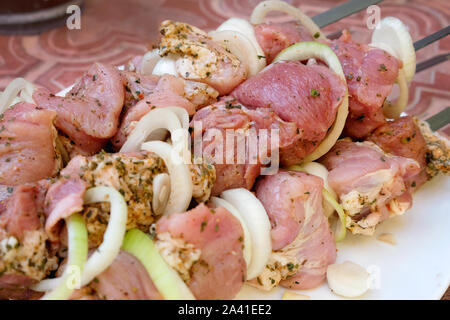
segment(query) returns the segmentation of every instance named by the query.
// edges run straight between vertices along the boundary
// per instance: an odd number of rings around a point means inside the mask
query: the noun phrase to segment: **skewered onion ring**
[[[407,27],[400,19],[393,17],[386,17],[378,23],[372,35],[371,46],[380,48],[386,51],[401,61],[402,61],[402,67],[399,71],[396,82],[399,86],[400,91],[400,95],[395,103],[393,104],[387,101],[384,103],[383,112],[386,117],[395,119],[399,117],[406,107],[408,103],[409,93],[408,86],[415,74],[416,62],[416,55],[412,39]]]
[[[85,265],[81,278],[81,286],[85,286],[90,282],[98,275],[108,268],[111,263],[113,262],[120,250],[125,233],[128,215],[128,209],[125,201],[123,197],[116,189],[110,187],[98,186],[87,190],[84,197],[84,203],[87,204],[99,202],[111,202],[111,207],[110,218],[104,235],[102,243],[88,259]],[[61,278],[43,280],[34,286],[32,290],[39,291],[48,291],[57,287],[63,279]]]
[[[280,11],[284,13],[288,14],[298,19],[301,24],[307,29],[314,38],[323,40],[327,38],[323,34],[318,26],[311,18],[306,15],[299,9],[285,2],[272,0],[273,1],[264,1],[259,3],[254,9],[251,16],[250,21],[253,24],[259,24],[263,23],[265,18],[269,12],[274,11]]]
[[[16,78],[8,84],[4,91],[0,93],[0,114],[3,114],[8,107],[22,101],[30,103],[34,103],[32,96],[34,89],[33,84],[26,80],[22,78]],[[20,93],[20,97],[16,97],[19,95]]]
[[[163,159],[168,169],[171,183],[171,190],[168,202],[164,211],[164,214],[170,214],[180,212],[185,212],[189,205],[192,198],[193,187],[191,174],[188,165],[184,161],[183,157],[168,143],[160,141],[150,141],[142,144],[141,149],[150,152],[154,153]]]
[[[186,133],[179,131],[188,131],[182,128],[180,121],[181,118],[184,126],[187,118],[189,118],[185,109],[177,107],[173,107],[169,108],[158,108],[149,112],[139,120],[133,131],[128,137],[120,152],[134,152],[139,151],[142,144],[150,135],[152,133],[160,129],[167,129],[171,134],[172,138],[182,136],[180,149],[188,149],[188,143]]]
[[[252,42],[247,36],[240,32],[228,30],[222,31],[214,31],[209,33],[209,35],[214,41],[219,43],[227,49],[235,56],[245,65],[246,65],[248,70],[249,76],[252,76],[256,74],[266,66],[265,59],[261,59],[259,54]]]
[[[233,189],[222,192],[221,197],[235,207],[239,211],[249,230],[251,236],[252,250],[252,257],[250,265],[247,268],[247,279],[252,279],[259,275],[265,268],[272,252],[271,235],[270,237],[271,225],[269,219],[264,207],[258,199],[249,191],[243,188],[239,188],[237,189]]]
[[[218,207],[223,207],[239,220],[244,233],[244,245],[243,252],[247,267],[247,273],[251,263],[253,246],[252,245],[252,240],[251,235],[246,223],[241,214],[232,204],[223,199],[215,197],[213,197],[209,200]]]
[[[160,215],[163,213],[168,201],[170,194],[170,179],[169,175],[165,173],[161,173],[156,175],[153,180],[153,190],[152,207],[154,215]]]

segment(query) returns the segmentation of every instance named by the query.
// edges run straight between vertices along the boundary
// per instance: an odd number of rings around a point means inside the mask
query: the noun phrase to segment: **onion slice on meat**
[[[65,300],[69,298],[76,287],[80,285],[81,281],[81,276],[84,269],[88,253],[88,239],[86,226],[82,216],[79,214],[74,214],[65,219],[68,232],[68,261],[62,276],[61,277],[61,281],[56,288],[46,293],[40,300]]]
[[[141,150],[152,152],[161,157],[167,166],[171,184],[171,190],[168,202],[164,211],[164,214],[170,214],[178,212],[184,212],[188,207],[192,198],[193,187],[191,174],[188,165],[180,154],[179,151],[169,144],[161,141],[152,141],[142,143]]]
[[[300,42],[289,47],[280,52],[274,60],[274,62],[285,60],[307,60],[311,58],[317,59],[325,62],[332,71],[333,71],[346,83],[345,75],[339,60],[333,51],[327,45],[317,42]],[[345,125],[346,119],[348,115],[348,89],[345,94],[341,99],[341,102],[338,108],[336,119],[324,139],[316,149],[303,160],[303,162],[310,162],[319,158],[328,152],[334,145],[340,136]]]
[[[166,207],[170,194],[170,179],[169,175],[165,173],[161,173],[156,175],[153,180],[153,190],[152,205],[153,213],[156,215],[161,215]]]
[[[283,1],[271,0],[273,1],[264,1],[259,3],[254,9],[251,15],[250,22],[253,24],[259,24],[263,23],[265,18],[269,12],[274,11],[279,11],[290,15],[297,19],[310,33],[314,38],[319,39],[326,39],[317,24],[309,17],[303,13],[300,9],[293,6]]]
[[[216,197],[211,197],[210,201],[215,205],[223,208],[230,212],[233,216],[237,218],[241,224],[243,230],[244,236],[244,248],[243,252],[247,267],[247,273],[249,267],[251,263],[252,255],[252,241],[251,237],[250,232],[244,219],[243,218],[241,213],[230,203],[223,199]]]
[[[385,117],[395,119],[399,118],[401,114],[407,106],[409,97],[409,93],[408,84],[406,79],[404,70],[401,68],[398,72],[398,76],[396,82],[399,86],[400,94],[395,103],[389,102],[387,98],[383,106],[383,113]]]
[[[310,162],[301,165],[297,165],[291,166],[287,168],[288,170],[301,171],[306,172],[306,173],[320,177],[324,182],[324,187],[336,201],[337,199],[337,195],[333,189],[329,186],[328,181],[328,171],[325,166],[319,163],[315,162]],[[330,217],[335,210],[333,206],[327,201],[323,198],[323,204],[324,212],[326,217]]]
[[[330,288],[334,293],[345,297],[354,298],[363,295],[369,288],[369,273],[364,268],[357,264],[350,261],[346,261],[341,264],[333,264],[328,266],[327,271],[327,281]]]
[[[168,57],[162,57],[156,64],[153,70],[152,69],[152,74],[155,75],[161,76],[165,74],[169,74],[174,76],[178,76],[178,74],[176,66],[176,59],[170,56],[166,56]]]
[[[34,103],[32,96],[34,89],[33,84],[26,80],[22,78],[16,78],[8,84],[4,91],[0,93],[0,115],[4,113],[7,108],[16,103],[24,101],[30,103]],[[18,98],[19,93],[20,97]]]
[[[135,152],[139,151],[141,146],[151,134],[160,129],[164,129],[169,131],[173,137],[182,135],[185,141],[180,141],[184,144],[179,147],[188,149],[187,142],[188,144],[187,137],[188,133],[182,132],[179,131],[188,131],[182,128],[180,121],[180,118],[188,118],[187,112],[182,108],[176,107],[170,108],[159,108],[152,110],[140,119],[119,152]],[[181,116],[184,112],[185,116]],[[177,111],[173,111],[177,108]]]
[[[408,30],[408,28],[400,19],[393,17],[385,17],[387,18],[381,19],[372,33],[371,46],[380,48],[386,51],[398,59],[402,62],[402,68],[399,69],[399,73],[396,82],[399,86],[400,91],[400,95],[395,103],[393,104],[387,101],[384,103],[383,112],[386,117],[395,119],[398,118],[407,106],[409,94],[408,85],[412,80],[415,74],[416,66],[416,56],[412,38]]]
[[[337,225],[337,228],[334,233],[336,243],[337,242],[339,242],[345,239],[346,233],[346,222],[347,216],[344,211],[342,207],[330,193],[324,188],[322,192],[324,198],[336,211],[338,213],[339,219],[340,224]]]
[[[161,58],[160,54],[158,49],[153,49],[155,50],[149,51],[144,55],[142,59],[140,73],[144,74],[145,75],[151,75],[156,65]]]
[[[88,204],[100,202],[110,202],[111,205],[109,221],[103,237],[103,242],[88,259],[82,278],[82,285],[86,285],[98,275],[108,268],[111,263],[113,262],[120,250],[125,233],[128,215],[128,210],[127,205],[123,197],[116,189],[110,187],[101,186],[87,189],[84,199],[84,203]]]
[[[237,18],[234,17],[227,20],[218,27],[215,31],[234,31],[239,32],[246,36],[251,42],[254,46],[260,59],[265,61],[265,56],[264,52],[257,41],[253,25],[245,19]]]
[[[113,262],[120,250],[125,233],[128,215],[128,211],[126,203],[122,195],[115,189],[110,187],[98,186],[87,190],[84,197],[84,203],[87,204],[99,202],[111,202],[111,207],[110,218],[104,235],[102,243],[88,259],[85,265],[81,280],[81,286],[85,286],[90,282],[98,275],[108,268],[111,263]],[[47,291],[51,290],[60,284],[62,278],[51,279],[43,280],[33,287],[33,290],[40,291]]]
[[[259,54],[257,50],[252,42],[247,36],[240,32],[236,31],[226,30],[221,31],[214,31],[209,33],[209,36],[216,42],[220,44],[227,49],[240,60],[243,64],[247,66],[247,70],[250,77],[256,74],[265,67],[266,64],[265,59],[261,59]]]
[[[247,268],[247,279],[249,280],[254,278],[260,274],[264,269],[270,257],[272,251],[271,236],[270,237],[271,225],[268,216],[261,202],[249,191],[243,188],[238,188],[236,189],[232,189],[222,192],[221,197],[235,207],[239,211],[249,230],[252,246],[252,256],[250,265]]]
[[[137,229],[130,229],[126,235],[122,247],[126,251],[135,256],[143,265],[147,271],[155,286],[164,299],[169,300],[195,300],[194,296],[178,274],[167,264],[159,253],[153,242],[148,235]]]
[[[416,56],[412,38],[408,30],[408,28],[400,19],[393,17],[386,17],[379,21],[372,34],[371,42],[371,46],[379,47],[389,52],[403,62],[403,68],[407,82],[410,83],[415,74],[416,66]],[[385,47],[389,47],[389,49]]]

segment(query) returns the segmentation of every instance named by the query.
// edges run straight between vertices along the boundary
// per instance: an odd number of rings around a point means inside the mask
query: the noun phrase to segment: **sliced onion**
[[[178,76],[178,73],[176,67],[176,59],[174,59],[170,57],[162,57],[156,64],[152,72],[153,75],[157,75],[161,76],[165,74],[169,74],[174,76]]]
[[[22,78],[16,78],[8,84],[4,91],[0,95],[0,114],[3,114],[7,108],[14,104],[18,102],[23,101],[30,103],[34,103],[32,96],[34,89],[33,84],[26,80]],[[17,98],[20,92],[20,99]]]
[[[247,66],[247,70],[250,77],[256,74],[265,67],[266,64],[265,59],[260,59],[259,55],[257,50],[250,39],[246,36],[240,32],[228,30],[222,31],[214,31],[209,33],[209,35],[214,41],[219,43],[227,49],[240,60],[243,64]]]
[[[158,251],[152,240],[144,233],[137,229],[132,229],[127,232],[124,240],[122,248],[126,251],[135,256],[143,265],[149,274],[151,279],[161,295],[166,300],[195,300],[195,297],[181,278],[164,260]]]
[[[178,115],[184,113],[188,116],[186,110],[174,106],[172,109],[166,108],[157,108],[149,112],[139,120],[134,129],[128,137],[120,152],[135,152],[139,151],[142,144],[152,133],[160,129],[165,129],[169,131],[171,135],[175,135],[175,132],[182,129]],[[182,109],[175,112],[174,113],[173,108]],[[182,147],[187,148],[187,141],[184,141],[186,145]]]
[[[67,227],[68,235],[68,261],[58,286],[44,295],[40,300],[65,300],[69,298],[76,287],[81,284],[81,276],[83,272],[87,258],[88,250],[88,238],[86,226],[82,216],[79,214],[75,214],[65,219]]]
[[[128,212],[126,203],[123,197],[118,191],[111,187],[99,186],[87,190],[85,194],[84,203],[87,204],[99,202],[111,202],[111,207],[110,218],[104,235],[102,243],[89,258],[85,265],[81,280],[81,286],[85,286],[97,276],[107,269],[114,260],[119,252],[121,247],[126,228]],[[41,281],[33,289],[37,291],[48,291],[54,288],[60,284],[62,278],[54,278]]]
[[[274,62],[285,60],[306,60],[313,58],[323,61],[327,64],[329,68],[333,71],[346,83],[345,76],[339,60],[333,51],[327,45],[317,42],[299,42],[281,51],[274,60]],[[324,140],[320,144],[312,153],[305,157],[304,162],[310,162],[319,158],[328,152],[334,145],[340,136],[345,125],[346,119],[348,115],[348,90],[341,99],[341,102],[338,108],[336,119],[327,134]]]
[[[148,52],[144,55],[142,59],[140,73],[144,74],[145,75],[151,75],[156,65],[161,58],[160,54],[159,49],[155,49],[153,50]]]
[[[256,38],[254,28],[251,23],[244,19],[234,17],[227,20],[218,27],[215,31],[234,31],[239,32],[246,36],[251,42],[254,46],[260,59],[265,61],[265,55]]]
[[[409,92],[407,80],[406,81],[405,73],[403,69],[399,69],[398,76],[396,81],[399,86],[400,91],[400,95],[394,104],[386,100],[383,106],[383,112],[384,116],[388,118],[395,119],[399,118],[401,114],[407,106],[409,97]]]
[[[259,3],[254,9],[251,16],[250,21],[253,24],[259,24],[263,23],[265,18],[269,12],[275,11],[279,11],[290,15],[297,19],[310,33],[314,38],[319,39],[326,39],[326,38],[316,23],[309,17],[303,13],[300,9],[293,6],[283,1],[275,1],[264,1]]]
[[[369,273],[364,268],[357,264],[350,261],[346,261],[341,264],[333,264],[328,266],[327,271],[327,278],[328,284],[332,291],[337,294],[346,297],[352,298],[362,296],[369,288]]]
[[[178,118],[180,122],[182,128],[188,130],[189,128],[189,115],[185,108],[179,107],[166,107],[163,109],[166,109],[172,111]]]
[[[412,38],[407,27],[400,19],[393,17],[385,17],[378,23],[372,34],[371,46],[380,47],[380,48],[389,52],[402,61],[406,80],[408,84],[415,75],[416,65],[416,56]],[[387,46],[390,49],[386,49]]]
[[[323,189],[322,192],[324,198],[336,211],[338,213],[340,225],[339,223],[334,233],[336,243],[337,242],[339,242],[345,239],[346,233],[346,222],[347,216],[344,211],[342,207],[330,193],[325,189]]]
[[[165,173],[161,173],[156,175],[153,180],[153,190],[152,207],[154,215],[161,215],[166,207],[170,194],[170,179],[169,175]]]
[[[240,212],[230,203],[223,199],[216,197],[211,197],[210,201],[218,207],[221,207],[225,209],[238,219],[241,224],[243,230],[244,236],[244,248],[243,252],[247,267],[247,273],[249,267],[251,263],[252,255],[252,245],[250,232],[245,221],[242,216]]]
[[[169,214],[186,211],[192,198],[193,187],[191,174],[188,165],[180,154],[168,143],[160,141],[150,141],[142,144],[141,149],[150,152],[154,153],[163,159],[167,167],[171,182],[171,190],[168,202],[164,211],[164,214]]]
[[[259,275],[264,270],[272,252],[271,235],[270,237],[271,225],[268,216],[261,202],[249,191],[243,188],[239,188],[237,189],[233,189],[222,192],[221,197],[235,207],[239,211],[249,230],[252,246],[252,253],[251,262],[247,269],[247,279],[252,279]]]
[[[315,162],[310,162],[301,165],[297,165],[291,166],[287,168],[288,170],[301,171],[320,177],[324,182],[324,187],[337,202],[337,195],[333,189],[329,186],[328,181],[328,171],[325,166],[319,163]],[[325,216],[330,217],[335,210],[333,206],[328,202],[324,198],[323,205]]]

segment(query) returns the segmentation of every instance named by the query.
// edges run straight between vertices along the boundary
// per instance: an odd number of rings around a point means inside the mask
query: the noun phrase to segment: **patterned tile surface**
[[[56,92],[72,84],[92,62],[99,61],[119,66],[135,55],[145,52],[147,47],[158,38],[158,24],[165,19],[181,20],[207,30],[215,28],[224,20],[233,16],[248,17],[258,0],[85,0],[85,9],[81,22],[81,30],[69,30],[65,27],[53,30],[37,36],[8,36],[0,35],[0,91],[14,78],[20,76],[38,84],[45,86]],[[381,17],[394,16],[400,18],[409,26],[413,39],[417,40],[450,24],[450,0],[387,0],[380,3]],[[450,61],[433,68],[422,72],[416,75],[410,89],[410,102],[407,112],[425,119],[450,105]],[[348,28],[356,41],[369,42],[371,32],[366,27],[367,12],[363,11],[325,28],[326,32],[330,33]],[[311,16],[320,13],[344,1],[336,0],[288,0]],[[439,54],[450,52],[450,36],[418,52],[417,57],[419,62]],[[450,124],[441,131],[450,136]],[[284,17],[274,17],[280,21]],[[450,290],[446,296],[450,300]]]

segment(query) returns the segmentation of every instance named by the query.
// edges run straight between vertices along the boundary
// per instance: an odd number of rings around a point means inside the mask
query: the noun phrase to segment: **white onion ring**
[[[299,20],[299,21],[310,33],[314,38],[322,40],[326,39],[317,24],[309,17],[303,13],[300,9],[293,6],[283,1],[278,1],[273,0],[269,1],[264,1],[259,3],[254,9],[251,16],[250,21],[254,25],[263,23],[265,18],[269,12],[274,11],[279,11],[290,15]]]
[[[161,76],[167,74],[172,75],[177,77],[178,75],[176,64],[176,60],[175,58],[167,57],[162,57],[156,64],[152,72],[153,75],[156,75]]]
[[[264,52],[257,41],[253,25],[248,21],[244,19],[234,17],[227,20],[218,27],[215,31],[234,31],[239,32],[246,36],[251,42],[254,46],[259,56],[264,58],[260,59],[265,60],[265,56]]]
[[[153,141],[149,142],[146,142],[141,145],[141,150],[152,152],[162,158],[167,167],[171,182],[171,190],[168,202],[164,211],[164,214],[170,214],[180,212],[185,212],[189,205],[192,198],[193,187],[191,174],[188,166],[184,161],[183,157],[168,143],[160,141]]]
[[[240,32],[228,30],[222,31],[214,31],[209,33],[209,35],[214,41],[219,43],[231,52],[235,56],[245,65],[250,77],[256,74],[266,66],[265,59],[261,59],[258,57],[259,55],[257,50],[250,39],[242,33]]]
[[[211,197],[210,201],[215,205],[223,208],[230,212],[232,215],[238,219],[240,223],[243,230],[244,236],[244,247],[243,251],[244,259],[246,263],[247,267],[247,273],[251,264],[253,245],[252,247],[252,242],[251,235],[246,223],[241,214],[232,204],[223,199],[216,197]]]
[[[165,173],[161,173],[156,175],[153,180],[153,190],[152,207],[154,215],[161,215],[166,207],[171,192],[170,179],[169,175]]]
[[[30,103],[34,103],[32,96],[34,89],[33,84],[26,80],[22,78],[16,78],[8,84],[4,91],[0,95],[0,114],[3,114],[7,108],[16,103],[23,101]],[[16,97],[20,94],[20,98]]]
[[[149,51],[144,55],[142,59],[140,71],[139,73],[146,75],[151,75],[155,66],[161,58],[160,54],[159,53],[159,49],[155,49],[151,51]]]
[[[252,279],[259,275],[264,270],[272,252],[271,233],[271,225],[267,214],[264,207],[258,199],[249,191],[243,188],[236,189],[233,189],[222,192],[221,197],[235,207],[239,211],[249,230],[251,236],[252,248],[252,259],[250,264],[247,268],[247,279]]]
[[[111,207],[110,218],[104,235],[102,243],[88,259],[84,267],[81,280],[81,286],[84,286],[91,282],[94,278],[108,268],[111,263],[113,262],[120,250],[123,240],[125,234],[128,215],[128,211],[126,203],[122,195],[115,189],[110,187],[98,186],[87,190],[84,197],[84,203],[87,204],[99,202],[111,202]],[[51,279],[43,280],[32,288],[36,291],[47,291],[51,290],[57,286],[62,278]]]
[[[138,152],[142,143],[146,141],[150,134],[160,129],[166,129],[171,133],[172,137],[175,136],[177,131],[183,130],[180,122],[180,118],[184,118],[183,123],[188,116],[185,109],[177,107],[172,107],[174,108],[157,108],[149,112],[139,120],[131,134],[128,137],[125,143],[120,150],[120,152]],[[182,141],[182,148],[188,148],[188,141]],[[173,112],[175,108],[178,110]],[[185,116],[181,116],[184,112]]]
[[[403,67],[398,72],[398,76],[395,82],[399,85],[400,93],[398,98],[394,104],[392,104],[386,100],[383,106],[383,112],[384,116],[388,118],[395,119],[399,118],[401,114],[407,106],[409,98],[409,90],[407,81]]]

